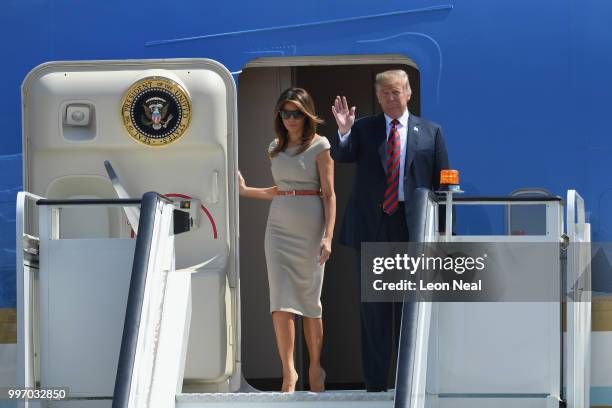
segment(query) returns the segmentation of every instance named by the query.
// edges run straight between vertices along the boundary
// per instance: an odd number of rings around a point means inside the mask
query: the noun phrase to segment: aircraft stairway
[[[191,271],[175,269],[174,236],[184,231],[184,212],[177,209],[171,201],[155,193],[146,193],[142,199],[82,199],[50,200],[23,192],[18,194],[17,225],[18,270],[18,312],[20,317],[18,332],[18,383],[20,387],[42,390],[63,388],[66,392],[62,399],[21,401],[23,407],[81,407],[140,406],[173,406],[176,393],[182,386],[191,311]],[[137,239],[119,238],[65,237],[62,233],[62,216],[72,208],[95,207],[141,207]]]
[[[567,280],[567,335],[563,335],[562,302],[406,302],[404,306],[395,391],[376,393],[360,391],[328,391],[324,393],[230,392],[182,393],[191,311],[191,270],[175,270],[174,236],[182,232],[181,212],[171,201],[155,193],[146,193],[142,199],[96,200],[48,200],[26,193],[19,193],[17,219],[19,265],[24,265],[18,277],[19,345],[20,386],[44,389],[60,385],[69,386],[69,397],[61,401],[30,401],[22,406],[61,407],[294,407],[477,408],[481,407],[514,408],[589,407],[590,307],[587,296],[590,282],[579,271],[587,270],[589,229],[584,219],[584,204],[576,192],[568,192],[567,236],[564,227],[561,198],[533,198],[514,201],[508,198],[455,199],[455,205],[490,203],[502,205],[538,204],[546,208],[546,233],[538,239],[564,249],[550,262]],[[61,239],[61,209],[83,206],[141,206],[137,239]],[[422,243],[455,241],[507,242],[536,237],[465,237],[438,232],[438,206],[445,201],[425,190],[420,190],[420,211],[410,233]],[[39,226],[36,236],[27,233],[26,226],[36,220]],[[113,292],[112,302],[104,295]],[[567,243],[587,243],[573,247]]]
[[[541,284],[540,298],[527,301],[512,298],[508,300],[488,298],[486,302],[431,302],[405,303],[403,311],[394,408],[435,407],[589,407],[590,373],[590,225],[585,222],[584,201],[574,190],[568,191],[566,202],[558,197],[454,197],[452,190],[444,197],[420,188],[417,192],[418,208],[415,215],[417,219],[409,230],[411,238],[422,243],[462,243],[488,249],[489,258],[503,244],[523,246],[539,252],[544,262],[532,264],[511,254],[494,258],[504,274],[516,274],[527,278],[514,283],[514,288],[522,290]],[[541,230],[525,235],[460,235],[452,232],[454,211],[460,206],[503,205],[509,214],[513,208],[531,208],[541,219]],[[439,232],[439,206],[445,203],[445,232]],[[509,286],[502,276],[499,293],[509,293]],[[529,278],[540,273],[547,278],[541,280]],[[512,231],[512,222],[507,218],[508,231]],[[542,296],[549,289],[550,298]],[[567,211],[564,225],[564,205]]]

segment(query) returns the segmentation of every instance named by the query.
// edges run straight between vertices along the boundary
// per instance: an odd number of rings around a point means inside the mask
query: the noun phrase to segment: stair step
[[[389,408],[393,407],[394,392],[368,393],[362,390],[355,391],[327,391],[323,393],[316,393],[304,391],[299,391],[292,394],[276,392],[230,393],[184,393],[176,396],[177,408],[200,407],[247,407],[252,408],[279,407],[292,407],[343,408],[356,407]]]
[[[356,391],[329,391],[322,393],[316,393],[301,391],[291,394],[276,392],[230,393],[184,393],[176,396],[177,408],[214,407],[218,408],[231,407],[244,407],[255,408],[278,407],[348,408],[357,407],[392,408],[394,403],[394,392],[368,393],[362,390]],[[558,402],[555,397],[547,396],[534,397],[530,396],[502,396],[497,397],[457,397],[445,396],[437,399],[437,408],[547,408],[558,407]]]
[[[438,408],[489,408],[493,407],[498,408],[558,408],[559,404],[557,398],[541,397],[500,397],[496,398],[452,397],[445,397],[443,398],[438,398]]]

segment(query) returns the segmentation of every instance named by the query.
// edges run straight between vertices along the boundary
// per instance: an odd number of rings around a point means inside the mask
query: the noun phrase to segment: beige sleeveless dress
[[[270,294],[270,311],[285,311],[309,317],[320,318],[322,314],[320,298],[323,280],[324,265],[319,266],[320,243],[324,233],[324,209],[321,196],[275,196],[271,203],[265,236],[265,248]],[[306,151],[294,156],[297,146],[286,149],[271,159],[272,175],[279,190],[319,190],[321,185],[315,156],[331,147],[326,137],[317,137]],[[277,145],[274,140],[269,147],[269,152]]]

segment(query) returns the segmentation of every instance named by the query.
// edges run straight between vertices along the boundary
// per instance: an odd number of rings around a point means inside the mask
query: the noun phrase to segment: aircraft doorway
[[[289,86],[304,87],[313,97],[318,115],[326,122],[318,128],[318,133],[329,138],[337,131],[331,108],[335,96],[339,94],[347,96],[350,105],[357,105],[357,118],[380,112],[373,86],[375,74],[388,69],[405,69],[409,76],[413,94],[409,106],[410,112],[420,115],[420,73],[406,57],[377,58],[376,62],[362,58],[351,60],[347,58],[340,65],[331,59],[318,65],[297,60],[286,62],[279,66],[284,60],[246,67],[238,78],[239,154],[239,167],[249,186],[266,187],[273,185],[266,148],[275,137],[272,122],[274,105],[279,94]],[[327,372],[327,389],[363,389],[361,363],[359,320],[359,301],[354,251],[337,243],[346,204],[349,197],[354,170],[352,165],[336,164],[335,169],[335,184],[337,199],[337,218],[331,257],[326,266],[322,297],[324,333],[322,364]],[[281,385],[280,366],[269,309],[268,286],[263,240],[270,202],[240,198],[241,351],[243,375],[251,385],[262,390],[279,390]],[[297,390],[307,389],[308,356],[300,319],[296,319],[296,368],[300,374]]]

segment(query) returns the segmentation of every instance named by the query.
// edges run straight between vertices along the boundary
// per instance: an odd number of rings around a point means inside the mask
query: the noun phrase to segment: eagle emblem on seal
[[[121,113],[124,126],[128,134],[135,140],[149,146],[164,146],[174,142],[184,135],[189,125],[191,118],[191,101],[185,89],[174,80],[163,77],[147,77],[136,82],[129,88],[124,97],[121,108]]]
[[[173,115],[168,113],[169,103],[164,99],[160,97],[151,97],[142,104],[145,117],[141,119],[144,125],[150,126],[155,130],[159,130],[167,127],[169,122],[173,119]]]

